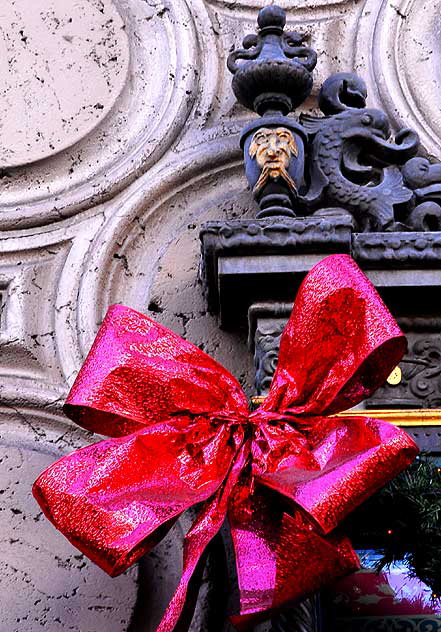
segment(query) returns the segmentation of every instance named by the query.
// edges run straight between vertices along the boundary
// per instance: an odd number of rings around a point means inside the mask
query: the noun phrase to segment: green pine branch
[[[441,469],[425,455],[420,455],[411,466],[389,483],[353,513],[344,524],[345,530],[350,536],[356,548],[375,548],[380,550],[382,557],[377,566],[378,571],[397,561],[404,561],[410,575],[418,578],[430,587],[434,596],[441,595]]]

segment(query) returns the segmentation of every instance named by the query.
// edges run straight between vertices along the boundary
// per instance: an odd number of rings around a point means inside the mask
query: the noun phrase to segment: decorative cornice
[[[319,247],[329,247],[332,251],[337,244],[343,247],[347,246],[353,224],[351,218],[343,216],[329,219],[320,217],[312,218],[297,218],[293,220],[288,220],[281,218],[270,218],[255,220],[210,221],[203,225],[200,235],[203,244],[210,244],[218,250],[223,249],[234,250],[239,248],[242,253],[247,247],[260,254],[288,250],[294,247],[310,248],[315,250]]]
[[[403,233],[388,233],[354,234],[352,238],[352,255],[361,265],[378,264],[385,266],[392,264],[408,267],[414,267],[441,266],[441,232],[427,232],[423,233],[415,232]]]

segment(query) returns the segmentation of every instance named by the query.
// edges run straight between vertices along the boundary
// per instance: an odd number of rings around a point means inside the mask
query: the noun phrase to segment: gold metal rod
[[[361,416],[379,419],[390,422],[394,425],[403,427],[420,426],[441,426],[441,409],[361,409],[338,412],[337,417]],[[255,396],[251,398],[254,405],[261,405],[265,399],[265,396]]]

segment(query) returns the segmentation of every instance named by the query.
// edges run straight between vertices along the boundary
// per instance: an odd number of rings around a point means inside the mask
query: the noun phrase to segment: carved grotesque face
[[[283,127],[273,129],[267,128],[262,128],[257,131],[252,140],[249,151],[250,157],[256,159],[258,165],[261,169],[265,168],[279,171],[279,176],[281,168],[285,170],[288,168],[292,155],[296,156],[298,152],[295,140],[290,130]]]
[[[282,178],[286,183],[293,193],[296,191],[296,186],[288,172],[289,166],[292,156],[298,156],[298,148],[294,137],[292,133],[289,129],[282,127],[276,128],[260,128],[254,135],[249,148],[249,154],[252,159],[256,159],[258,165],[262,171],[260,176],[254,188],[254,193],[257,194],[261,191],[269,179],[275,180]]]

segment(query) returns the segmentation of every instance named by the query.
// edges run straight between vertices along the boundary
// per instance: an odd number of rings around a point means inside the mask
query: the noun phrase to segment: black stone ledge
[[[363,268],[380,265],[381,267],[420,268],[441,267],[441,232],[414,232],[392,233],[374,233],[368,234],[354,233],[352,237],[352,255]]]
[[[344,216],[340,218],[268,218],[257,220],[212,221],[203,225],[200,235],[202,250],[201,276],[207,299],[209,311],[220,314],[221,325],[226,328],[246,322],[249,305],[260,300],[293,300],[298,286],[306,272],[324,256],[334,253],[351,253],[352,219]]]
[[[433,307],[434,292],[441,288],[441,232],[411,233],[379,233],[363,234],[353,232],[352,220],[349,216],[300,218],[268,218],[257,220],[214,221],[203,225],[201,232],[202,254],[201,275],[210,312],[219,314],[221,326],[227,329],[246,327],[248,310],[252,304],[266,301],[292,302],[303,278],[312,266],[329,254],[338,253],[351,254],[372,281],[396,316],[406,313],[413,315],[408,305],[412,302],[427,315]]]

